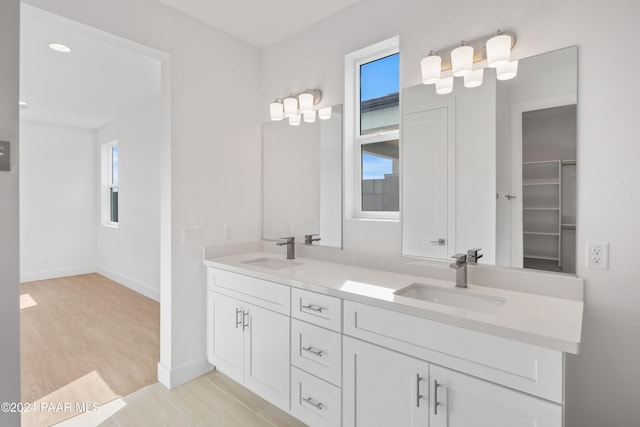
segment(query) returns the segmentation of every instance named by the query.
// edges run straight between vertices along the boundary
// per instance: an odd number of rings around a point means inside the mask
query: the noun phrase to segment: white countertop
[[[583,309],[583,302],[574,300],[470,284],[466,291],[503,298],[505,302],[495,312],[485,313],[396,295],[392,293],[415,282],[448,288],[455,288],[453,282],[412,275],[322,261],[306,258],[297,258],[293,261],[300,264],[280,269],[263,268],[243,262],[260,258],[271,258],[284,262],[283,256],[265,252],[250,252],[236,255],[209,258],[204,261],[205,265],[286,285],[335,296],[341,298],[429,319],[473,330],[574,354],[578,353],[581,336]]]

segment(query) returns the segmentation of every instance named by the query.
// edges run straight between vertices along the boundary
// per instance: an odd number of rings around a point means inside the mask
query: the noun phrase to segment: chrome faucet
[[[479,248],[472,248],[474,249],[469,249],[467,252],[467,256],[468,264],[475,265],[477,264],[478,259],[482,258],[483,256],[484,255],[478,253],[482,250]]]
[[[458,253],[450,257],[456,260],[452,264],[451,262],[450,267],[456,270],[456,287],[461,288],[467,288],[467,255]]]
[[[303,237],[305,237],[305,244],[307,245],[311,245],[313,242],[321,240],[318,234],[307,234]],[[316,236],[318,237],[313,237]]]
[[[275,243],[279,246],[287,245],[287,259],[295,259],[295,244],[294,242],[295,238],[293,237],[281,237],[286,241]]]

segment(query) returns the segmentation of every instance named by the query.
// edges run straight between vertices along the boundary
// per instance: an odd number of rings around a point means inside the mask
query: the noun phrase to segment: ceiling
[[[264,48],[272,45],[356,3],[361,0],[331,0],[311,1],[289,0],[156,0],[161,3],[203,22],[258,48]]]
[[[21,5],[20,100],[28,103],[28,108],[21,108],[21,119],[89,129],[97,129],[119,117],[148,103],[160,96],[160,60],[140,53],[121,39],[114,40],[115,36],[109,35],[32,7]],[[65,54],[53,51],[48,45],[55,42],[70,46],[73,52]]]

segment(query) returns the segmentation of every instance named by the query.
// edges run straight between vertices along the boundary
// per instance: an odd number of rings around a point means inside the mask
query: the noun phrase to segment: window
[[[356,218],[373,219],[399,219],[399,164],[400,158],[399,129],[399,39],[395,37],[348,55],[345,59],[346,92],[345,99],[346,109],[353,112],[353,121],[349,122],[345,117],[345,138],[351,149],[345,150],[345,158],[353,158],[352,168],[347,161],[346,181],[352,176],[353,189],[345,188],[348,199],[347,212]]]
[[[103,224],[109,226],[117,226],[119,221],[119,149],[116,141],[103,145],[102,152],[103,165],[102,172],[103,193],[102,200],[102,212]]]

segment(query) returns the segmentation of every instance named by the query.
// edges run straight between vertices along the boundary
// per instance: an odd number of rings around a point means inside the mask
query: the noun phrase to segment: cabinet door
[[[289,410],[290,370],[290,318],[266,309],[252,305],[247,305],[245,320],[245,356],[244,385],[275,405],[285,410]]]
[[[463,374],[440,367],[431,364],[430,369],[431,388],[430,413],[430,427],[558,427],[562,426],[562,406],[513,390]]]
[[[417,426],[426,427],[428,422],[428,363],[367,343],[345,336],[343,344],[343,417],[343,426],[380,427],[396,426],[401,427]]]
[[[239,382],[243,382],[243,353],[242,302],[218,293],[209,292],[208,298],[209,308],[209,335],[208,354],[209,362],[216,366],[219,371]]]

